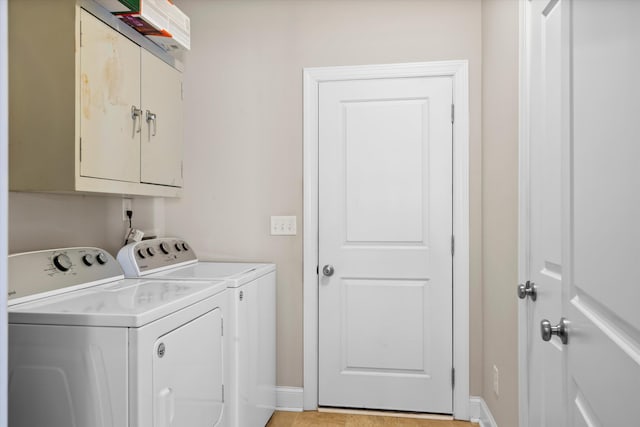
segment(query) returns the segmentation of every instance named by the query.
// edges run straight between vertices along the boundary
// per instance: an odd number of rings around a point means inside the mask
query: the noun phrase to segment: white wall
[[[311,0],[299,1],[277,0],[181,0],[176,3],[191,17],[192,49],[185,59],[185,190],[183,199],[166,201],[166,233],[187,238],[202,258],[222,260],[261,260],[277,262],[278,268],[278,384],[282,386],[302,386],[302,237],[269,236],[269,215],[296,215],[302,230],[302,68],[309,67],[462,59],[470,60],[471,146],[471,393],[478,395],[482,388],[482,338],[480,269],[481,195],[480,150],[481,4],[480,0]]]
[[[7,95],[8,75],[7,50],[8,43],[7,24],[7,0],[0,0],[0,427],[7,426],[7,314],[6,310],[7,288],[7,215],[8,209],[7,192],[8,164],[7,160],[8,152],[8,99]]]

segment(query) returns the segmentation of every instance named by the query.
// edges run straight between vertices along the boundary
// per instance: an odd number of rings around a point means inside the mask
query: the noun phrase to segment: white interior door
[[[566,252],[573,262],[567,283],[566,316],[570,322],[567,356],[570,426],[623,426],[638,425],[637,405],[640,400],[640,270],[640,199],[638,167],[640,156],[640,122],[637,117],[640,110],[640,2],[623,0],[608,1],[572,1],[572,8],[572,129],[572,140],[566,151],[567,180],[565,188],[571,196],[566,213]]]
[[[530,73],[530,200],[528,214],[530,223],[529,274],[537,287],[537,301],[528,301],[528,416],[528,426],[625,426],[638,424],[636,409],[640,388],[640,288],[636,283],[640,273],[640,193],[638,189],[638,171],[640,122],[636,118],[640,105],[640,57],[636,54],[640,41],[640,2],[624,0],[599,1],[535,0],[528,6]],[[566,319],[566,343],[553,335],[549,342],[540,341],[540,321],[547,318],[553,325],[560,324],[561,317]]]
[[[563,425],[565,407],[564,400],[563,343],[555,336],[550,343],[543,342],[540,333],[540,322],[544,319],[560,319],[562,311],[562,245],[561,240],[562,200],[561,147],[562,139],[561,116],[561,64],[562,11],[561,2],[554,0],[534,0],[529,3],[530,49],[529,73],[531,88],[530,92],[529,175],[529,224],[528,237],[527,277],[535,288],[536,298],[527,297],[520,303],[526,305],[527,316],[528,402],[528,425],[532,427],[555,427]]]
[[[327,406],[386,409],[446,413],[452,413],[452,80],[448,77],[421,77],[321,82],[319,93],[319,405]]]

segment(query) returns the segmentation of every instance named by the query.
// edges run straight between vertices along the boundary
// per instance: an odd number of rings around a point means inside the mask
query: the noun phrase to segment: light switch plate
[[[270,226],[271,235],[297,235],[296,216],[271,216],[271,228]]]

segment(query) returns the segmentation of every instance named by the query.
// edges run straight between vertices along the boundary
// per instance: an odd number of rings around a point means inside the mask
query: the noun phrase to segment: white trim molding
[[[456,249],[453,264],[453,365],[457,374],[453,396],[453,414],[456,419],[469,420],[469,107],[468,60],[451,61],[336,67],[308,68],[303,70],[304,97],[303,126],[303,165],[304,171],[303,194],[303,243],[304,371],[304,410],[313,410],[318,408],[318,278],[317,274],[318,256],[318,95],[320,82],[360,79],[424,77],[447,76],[452,78],[455,109],[453,161],[453,208],[454,212],[453,225]]]
[[[303,412],[303,388],[299,387],[292,387],[276,386],[276,410],[280,411],[297,412]]]
[[[470,407],[470,421],[480,424],[480,427],[497,427],[495,420],[483,398],[475,396],[471,396],[469,405]]]
[[[8,380],[7,375],[8,369],[7,365],[8,355],[7,292],[8,222],[8,85],[8,11],[7,0],[0,0],[0,427],[6,426],[8,422],[7,409],[7,388]]]

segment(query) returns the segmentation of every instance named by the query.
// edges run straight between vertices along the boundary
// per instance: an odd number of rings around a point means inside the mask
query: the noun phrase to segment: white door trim
[[[8,217],[8,98],[8,31],[8,13],[6,0],[0,0],[0,304],[0,427],[6,426],[8,421],[7,412],[7,360],[8,356],[7,293]]]
[[[453,96],[455,107],[453,167],[453,227],[455,238],[453,309],[453,362],[456,374],[453,402],[454,418],[469,420],[469,165],[469,117],[468,60],[452,61],[375,65],[308,68],[303,69],[304,100],[303,105],[303,245],[303,253],[304,387],[304,410],[312,410],[318,408],[318,280],[317,271],[318,249],[318,92],[320,82],[359,79],[450,76],[453,82]]]
[[[530,145],[529,136],[529,108],[530,96],[529,92],[530,82],[529,68],[530,64],[530,29],[528,23],[530,15],[530,2],[526,0],[519,0],[519,17],[520,21],[519,36],[519,172],[519,214],[518,237],[518,277],[519,283],[525,283],[530,275],[529,267],[530,223],[530,215],[529,202],[530,192],[529,149]],[[529,332],[527,328],[527,307],[526,300],[520,300],[518,304],[518,359],[519,427],[528,427],[529,412],[528,383],[528,364],[527,345]]]

